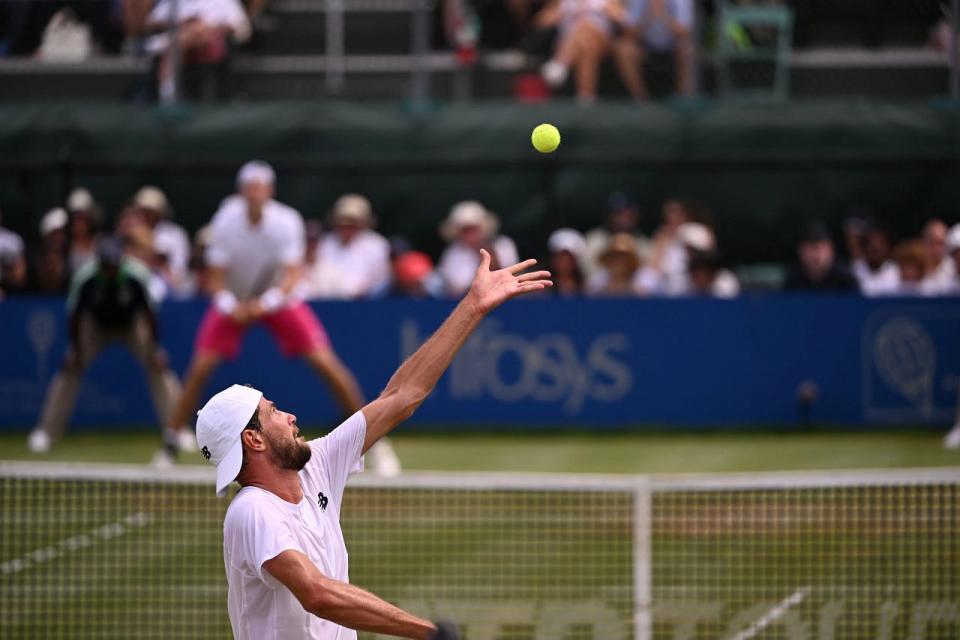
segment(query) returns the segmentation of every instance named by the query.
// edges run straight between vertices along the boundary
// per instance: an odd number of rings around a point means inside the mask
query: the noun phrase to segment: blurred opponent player
[[[348,557],[340,522],[344,488],[350,472],[362,470],[362,455],[416,410],[427,397],[466,340],[488,313],[512,297],[551,286],[546,270],[518,275],[536,262],[532,260],[491,272],[489,252],[481,251],[481,263],[468,293],[436,332],[392,376],[382,394],[324,437],[306,443],[299,433],[295,415],[280,410],[256,389],[235,385],[215,395],[198,414],[197,437],[203,456],[216,466],[216,491],[222,497],[234,479],[242,486],[227,509],[224,524],[224,561],[228,583],[228,613],[236,640],[357,640],[356,630],[423,640],[455,640],[457,632],[451,625],[434,623],[409,613],[349,583]]]
[[[46,453],[64,434],[74,407],[84,372],[103,349],[112,343],[120,343],[127,347],[145,369],[151,394],[160,424],[166,423],[180,390],[179,382],[168,364],[166,355],[159,343],[156,317],[149,284],[150,272],[147,266],[133,258],[124,255],[120,239],[109,237],[99,241],[96,257],[79,270],[73,278],[67,303],[70,346],[61,369],[50,382],[39,422],[28,438],[28,448],[35,453]]]
[[[303,274],[305,244],[304,220],[297,211],[273,199],[275,178],[274,170],[264,162],[254,161],[246,164],[239,171],[236,182],[239,193],[225,199],[211,221],[207,259],[212,302],[202,321],[196,337],[194,356],[184,380],[184,388],[166,433],[166,448],[155,455],[155,465],[166,466],[172,463],[183,439],[180,434],[196,407],[199,395],[208,379],[223,360],[237,358],[246,328],[261,321],[274,336],[284,356],[302,356],[328,384],[345,415],[354,414],[363,404],[362,393],[353,375],[336,355],[324,329],[312,311],[294,292]],[[372,470],[385,475],[394,475],[400,471],[399,461],[388,442],[384,441],[370,452],[368,459]]]

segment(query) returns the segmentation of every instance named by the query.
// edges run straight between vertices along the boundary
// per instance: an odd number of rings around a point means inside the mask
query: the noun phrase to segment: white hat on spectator
[[[68,223],[69,217],[65,209],[58,207],[47,212],[40,221],[40,235],[45,236],[56,231],[65,229]]]
[[[272,185],[275,183],[275,173],[272,167],[268,163],[259,160],[255,160],[246,163],[242,166],[237,175],[236,182],[238,188],[252,182],[257,182]]]
[[[363,226],[371,226],[373,221],[373,213],[371,204],[367,198],[360,194],[346,194],[337,199],[334,204],[331,217],[334,224],[341,223],[351,223]]]
[[[562,228],[554,231],[550,236],[547,243],[548,249],[551,253],[555,253],[566,251],[570,253],[579,260],[586,250],[586,244],[583,235],[579,232],[570,228]]]
[[[485,236],[490,237],[496,234],[499,224],[497,217],[483,206],[480,202],[470,200],[459,202],[452,207],[447,217],[440,226],[440,235],[449,242],[454,241],[461,230],[470,227],[480,227]]]
[[[66,204],[66,208],[68,212],[85,211],[89,211],[94,208],[95,204],[93,197],[90,191],[84,188],[80,187],[73,190],[69,195]]]
[[[692,222],[681,224],[677,231],[677,237],[681,244],[698,251],[709,251],[715,248],[715,242],[713,234],[707,226],[700,223]]]
[[[169,202],[164,192],[159,188],[152,186],[144,186],[135,193],[133,200],[133,204],[140,208],[154,211],[164,216],[170,216],[172,212]]]
[[[946,242],[947,250],[951,252],[960,249],[960,222],[951,227],[946,238]]]
[[[196,437],[203,457],[216,466],[216,493],[221,497],[225,494],[227,487],[235,480],[241,469],[243,458],[242,432],[256,411],[263,393],[253,388],[235,384],[214,395],[197,414]]]

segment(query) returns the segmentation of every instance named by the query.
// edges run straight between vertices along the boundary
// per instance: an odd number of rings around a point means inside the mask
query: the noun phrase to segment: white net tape
[[[418,614],[456,619],[468,640],[765,639],[960,639],[960,470],[854,474],[749,475],[675,478],[429,474],[386,480],[360,476],[347,491],[342,517],[351,558],[351,580]],[[185,469],[169,474],[133,467],[0,464],[0,638],[229,638],[221,548],[222,518],[227,502],[214,498],[209,470]]]

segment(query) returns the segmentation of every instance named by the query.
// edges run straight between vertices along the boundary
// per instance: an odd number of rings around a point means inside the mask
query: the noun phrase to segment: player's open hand
[[[502,269],[491,271],[491,256],[485,249],[481,249],[481,262],[468,294],[482,314],[488,313],[510,298],[530,292],[542,290],[553,285],[549,271],[523,272],[536,264],[536,260],[530,259]]]

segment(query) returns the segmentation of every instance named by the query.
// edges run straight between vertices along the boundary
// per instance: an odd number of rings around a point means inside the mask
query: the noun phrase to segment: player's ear
[[[244,429],[241,433],[241,439],[245,448],[257,451],[261,451],[265,449],[265,443],[261,432],[253,429]]]

